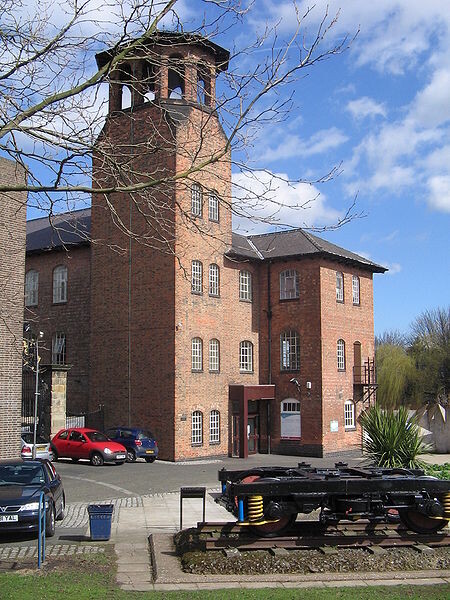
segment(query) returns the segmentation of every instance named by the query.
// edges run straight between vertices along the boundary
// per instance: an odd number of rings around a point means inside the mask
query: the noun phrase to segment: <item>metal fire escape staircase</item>
[[[376,382],[376,371],[375,358],[369,358],[361,365],[354,365],[353,370],[354,400],[356,402],[362,402],[365,408],[371,405],[376,400],[376,390],[378,386]]]

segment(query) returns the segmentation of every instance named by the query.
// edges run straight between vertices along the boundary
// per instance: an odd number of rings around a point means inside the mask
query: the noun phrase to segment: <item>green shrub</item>
[[[395,411],[381,409],[376,405],[361,413],[359,421],[365,432],[364,450],[377,466],[389,468],[401,467],[406,468],[422,468],[425,464],[417,457],[421,454],[428,453],[431,449],[429,445],[424,443],[416,419],[408,414],[408,410],[404,406]]]
[[[450,479],[450,463],[445,463],[441,465],[435,464],[427,464],[424,469],[427,475],[431,475],[440,479]]]

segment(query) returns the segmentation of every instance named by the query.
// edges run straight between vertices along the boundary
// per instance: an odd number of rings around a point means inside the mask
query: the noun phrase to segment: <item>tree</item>
[[[413,403],[414,388],[414,384],[416,377],[415,363],[412,357],[408,355],[407,350],[399,345],[386,343],[378,346],[376,352],[377,374],[378,387],[377,392],[377,401],[380,406],[391,410],[401,406]]]
[[[267,121],[283,119],[292,106],[291,83],[319,62],[344,51],[351,41],[346,37],[336,44],[327,45],[327,36],[338,18],[325,14],[313,36],[306,35],[304,29],[310,8],[303,15],[297,10],[297,26],[293,36],[283,41],[276,28],[268,29],[248,46],[232,53],[230,70],[222,74],[225,81],[218,91],[216,108],[227,136],[212,154],[204,148],[191,153],[187,148],[185,166],[173,176],[153,170],[139,171],[128,158],[127,149],[112,149],[97,142],[106,116],[105,82],[122,70],[121,77],[132,94],[141,93],[140,80],[133,71],[133,59],[146,53],[150,69],[146,76],[151,91],[152,73],[161,66],[148,50],[147,42],[167,27],[184,34],[183,5],[179,0],[119,0],[99,9],[95,0],[65,0],[56,6],[50,2],[35,3],[34,14],[24,1],[0,0],[0,49],[2,57],[0,72],[0,154],[6,155],[24,165],[28,171],[28,182],[24,185],[1,183],[0,192],[28,191],[30,205],[45,210],[53,224],[55,213],[89,204],[92,193],[108,198],[115,192],[126,192],[151,220],[158,217],[157,198],[168,184],[192,181],[198,171],[210,168],[234,151],[233,166],[246,174],[251,172],[244,158],[252,134]],[[195,42],[200,34],[212,44],[222,31],[245,19],[246,11],[237,0],[198,0],[196,9],[206,11],[201,22],[191,28],[184,40]],[[271,179],[262,192],[252,193],[253,186],[241,184],[240,201],[232,205],[231,197],[220,198],[222,203],[237,214],[257,216],[258,208],[269,201],[273,204],[270,215],[263,218],[276,224],[280,201],[274,194],[277,180]],[[91,181],[91,158],[94,147],[111,176],[101,181]],[[170,236],[160,233],[159,247],[171,252]],[[146,151],[158,145],[157,130],[146,142]],[[131,230],[122,222],[116,222],[128,236],[138,237],[142,234]],[[186,225],[193,226],[189,212],[178,206]],[[337,226],[356,216],[351,206]],[[96,67],[95,55],[108,57]],[[262,51],[264,59],[255,61],[253,53]],[[337,172],[333,169],[320,180],[325,181]],[[140,242],[155,243],[144,236]],[[114,206],[109,204],[114,219]],[[300,211],[304,206],[291,207]],[[129,65],[125,74],[123,64]]]

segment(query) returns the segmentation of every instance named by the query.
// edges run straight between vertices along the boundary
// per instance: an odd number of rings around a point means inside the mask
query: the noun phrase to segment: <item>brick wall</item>
[[[26,193],[0,193],[0,459],[20,456],[21,397],[22,373],[23,307],[23,290],[25,255],[26,215]],[[24,170],[11,161],[0,157],[0,184],[22,183],[25,179]]]

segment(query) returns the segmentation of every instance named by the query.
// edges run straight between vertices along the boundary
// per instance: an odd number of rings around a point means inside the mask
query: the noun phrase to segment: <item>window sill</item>
[[[301,440],[301,436],[289,437],[285,437],[281,436],[280,439],[282,441],[296,441]]]
[[[215,294],[209,293],[209,295],[208,293],[209,297],[214,298],[220,298],[220,294]]]
[[[56,305],[67,304],[67,300],[63,300],[61,301],[53,301],[53,303],[51,304]]]
[[[191,373],[203,373],[203,369],[191,369]]]
[[[213,370],[211,369],[210,368],[209,373],[214,374],[220,374],[220,370]]]
[[[359,303],[355,303],[354,301],[353,306],[355,307],[359,307],[362,305]]]
[[[356,431],[356,426],[346,426],[348,427],[344,427],[344,430],[349,432]]]
[[[339,368],[337,369],[338,373],[345,373],[346,371],[345,367],[344,369],[339,369]]]
[[[203,445],[202,441],[201,443],[191,443],[191,447],[202,447]]]
[[[191,290],[191,294],[193,295],[202,296],[203,294],[203,292],[201,291],[197,291]]]
[[[253,369],[252,371],[248,371],[240,370],[240,374],[252,374],[254,373]]]
[[[220,441],[216,441],[218,442],[210,442],[209,445],[212,446],[216,446],[220,445]]]
[[[209,218],[208,221],[214,223],[219,224],[220,220],[219,222],[219,219],[215,219]]]
[[[280,298],[280,303],[288,302],[297,301],[301,298],[298,296],[299,297],[289,298]]]
[[[280,371],[280,373],[298,373],[300,370],[300,368],[281,368]]]
[[[345,301],[344,300],[340,300],[336,299],[336,303],[339,304],[345,304]]]

